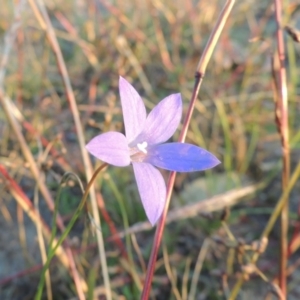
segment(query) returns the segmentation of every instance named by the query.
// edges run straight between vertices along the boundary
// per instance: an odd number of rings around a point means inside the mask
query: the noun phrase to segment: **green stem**
[[[63,232],[56,245],[52,248],[52,244],[56,230],[56,226],[52,229],[52,233],[51,240],[49,246],[49,252],[46,263],[45,264],[43,268],[40,280],[38,287],[38,290],[35,296],[35,300],[40,300],[42,296],[42,293],[45,279],[45,275],[46,271],[49,267],[51,261],[54,256],[57,249],[63,242],[71,230],[73,226],[78,218],[86,202],[87,198],[89,194],[89,191],[93,184],[96,178],[100,171],[102,171],[107,165],[108,164],[104,163],[96,170],[89,182],[83,196],[81,201],[69,223],[64,232]],[[58,202],[61,190],[60,189],[55,203],[54,221],[56,219],[58,207]]]

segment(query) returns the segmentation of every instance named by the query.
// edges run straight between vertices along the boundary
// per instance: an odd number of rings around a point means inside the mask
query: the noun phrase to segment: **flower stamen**
[[[137,144],[137,148],[142,152],[145,154],[147,154],[147,150],[146,149],[148,145],[148,143],[147,142],[143,142],[143,143],[140,144],[140,143]]]

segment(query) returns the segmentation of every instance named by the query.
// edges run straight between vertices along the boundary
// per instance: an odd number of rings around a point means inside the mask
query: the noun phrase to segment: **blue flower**
[[[141,200],[147,216],[151,224],[154,225],[161,215],[164,208],[166,197],[166,184],[160,172],[156,167],[172,171],[183,172],[202,171],[213,167],[221,163],[216,157],[207,151],[197,146],[185,143],[165,143],[175,132],[180,122],[182,114],[182,102],[180,94],[173,94],[165,98],[157,105],[153,109],[147,117],[145,106],[140,96],[130,83],[120,76],[119,86],[126,136],[118,132],[110,132],[104,133],[95,137],[86,145],[86,149],[93,155],[106,163],[121,167],[124,167],[132,164]]]

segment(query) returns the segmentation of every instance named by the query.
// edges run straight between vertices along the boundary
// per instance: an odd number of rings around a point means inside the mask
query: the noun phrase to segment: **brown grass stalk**
[[[276,38],[277,36],[277,49],[279,61],[278,80],[278,99],[276,105],[276,120],[281,138],[282,148],[282,159],[283,163],[282,180],[282,185],[283,191],[286,190],[290,174],[290,162],[289,139],[288,116],[288,101],[286,77],[285,60],[285,54],[282,24],[282,0],[275,0],[275,14],[277,25]],[[287,200],[281,212],[281,222],[280,245],[279,286],[281,289],[282,293],[286,298],[287,292],[286,273],[288,253],[288,245],[289,205],[289,201]]]
[[[16,39],[17,33],[21,23],[21,16],[22,10],[25,6],[25,1],[21,1],[16,7],[14,11],[14,20],[9,30],[6,32],[4,40],[3,54],[0,65],[0,102],[2,105],[6,116],[10,124],[19,143],[24,156],[29,165],[32,174],[41,192],[47,203],[48,207],[52,210],[54,209],[54,203],[51,195],[47,187],[41,178],[40,171],[21,131],[21,129],[17,121],[12,114],[13,108],[12,101],[5,95],[4,84],[4,80],[6,73],[6,69],[9,59],[9,55]],[[83,293],[83,289],[87,290],[87,286],[84,280],[80,278],[76,268],[74,258],[70,249],[66,245],[66,250],[68,261],[65,265],[70,270],[76,286],[81,295]],[[64,229],[64,225],[60,216],[58,216],[57,220],[58,227],[62,230]],[[28,213],[29,215],[29,211],[25,210]]]
[[[49,142],[44,136],[42,136],[40,132],[36,129],[34,127],[31,123],[26,120],[22,113],[15,104],[11,101],[10,100],[11,111],[13,115],[16,119],[22,126],[27,132],[37,137],[40,141],[43,147],[47,148],[48,146],[49,148],[49,153],[51,154],[53,161],[54,159],[65,172],[70,171],[71,169],[69,162],[63,157],[63,154],[56,150],[53,146],[53,141]]]
[[[82,157],[87,180],[88,181],[92,178],[93,170],[89,156],[85,148],[85,142],[84,133],[75,97],[71,84],[66,66],[56,35],[43,1],[39,0],[37,2],[33,0],[28,0],[42,28],[45,32],[56,59],[57,65],[65,87],[66,96],[70,106],[74,121]],[[96,233],[97,243],[102,269],[102,273],[106,290],[106,294],[107,300],[112,300],[110,282],[107,267],[106,257],[103,236],[101,231],[97,229]],[[90,195],[93,217],[97,227],[101,228],[100,216],[98,209],[95,189],[94,187],[90,189]]]
[[[267,237],[273,228],[275,222],[279,215],[281,216],[280,248],[279,271],[278,279],[281,299],[286,299],[287,295],[287,270],[288,248],[288,227],[289,219],[288,215],[289,201],[289,194],[296,181],[299,176],[300,170],[300,164],[298,164],[290,180],[290,163],[289,140],[288,115],[288,102],[286,76],[284,43],[282,25],[282,4],[281,0],[275,0],[275,17],[277,24],[276,38],[277,44],[277,52],[279,64],[278,70],[273,69],[274,84],[275,90],[275,120],[281,138],[282,150],[283,171],[282,172],[282,187],[283,193],[278,202],[260,238]],[[237,296],[239,290],[243,282],[241,277],[233,288],[229,299],[234,300]],[[259,255],[255,254],[252,259],[253,264],[257,261]]]

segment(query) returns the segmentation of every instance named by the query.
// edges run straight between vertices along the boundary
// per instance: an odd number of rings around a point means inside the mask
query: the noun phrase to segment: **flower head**
[[[199,147],[185,143],[165,143],[175,132],[180,122],[182,114],[182,102],[180,94],[173,94],[165,98],[158,104],[153,109],[147,117],[145,106],[140,96],[130,83],[120,76],[119,87],[123,114],[126,136],[118,132],[110,132],[104,133],[93,138],[86,146],[87,150],[93,155],[104,162],[117,166],[122,167],[132,164],[141,200],[147,216],[151,224],[154,225],[161,215],[165,204],[166,194],[166,184],[161,174],[156,167],[172,171],[183,172],[188,172],[205,170],[213,167],[220,163],[216,157],[207,151]]]

